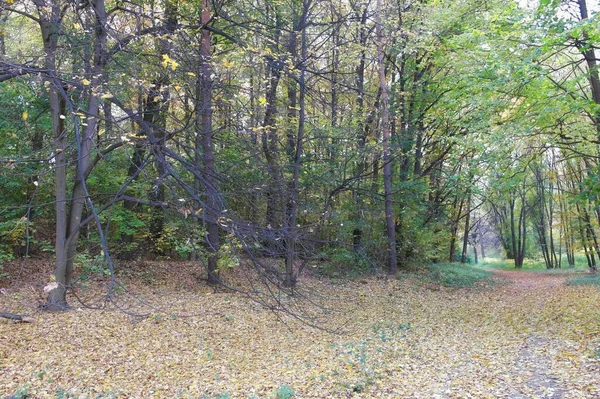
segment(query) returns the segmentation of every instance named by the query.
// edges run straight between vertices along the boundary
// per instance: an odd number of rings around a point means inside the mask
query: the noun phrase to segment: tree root
[[[31,323],[35,322],[35,319],[24,315],[15,314],[11,313],[4,312],[0,312],[0,316],[1,318],[5,318],[26,323]]]

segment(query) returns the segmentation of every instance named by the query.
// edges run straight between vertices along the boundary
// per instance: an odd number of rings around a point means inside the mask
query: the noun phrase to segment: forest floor
[[[140,297],[146,309],[154,309],[151,317],[139,318],[115,309],[93,310],[80,306],[74,297],[69,298],[74,310],[61,313],[45,313],[36,311],[43,283],[24,270],[0,291],[0,311],[25,312],[37,319],[35,323],[17,323],[0,320],[0,397],[61,398],[278,398],[600,398],[600,291],[597,287],[566,285],[569,274],[495,270],[496,284],[484,283],[472,289],[452,289],[426,283],[408,274],[398,278],[375,277],[350,281],[340,281],[305,278],[300,283],[310,288],[311,298],[319,298],[328,310],[326,328],[344,327],[336,334],[299,323],[295,318],[266,310],[241,294],[213,290],[191,276],[189,263],[147,265],[134,271],[119,303],[130,311]],[[94,287],[79,294],[92,299]]]

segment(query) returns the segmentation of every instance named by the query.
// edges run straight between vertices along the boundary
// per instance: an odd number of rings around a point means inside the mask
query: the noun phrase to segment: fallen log
[[[6,312],[0,312],[0,317],[5,318],[12,320],[28,323],[32,323],[36,320],[32,318],[24,315],[15,314]]]

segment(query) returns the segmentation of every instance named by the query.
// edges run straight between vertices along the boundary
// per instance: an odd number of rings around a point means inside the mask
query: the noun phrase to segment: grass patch
[[[600,275],[596,274],[591,274],[589,275],[577,277],[571,279],[566,283],[569,285],[575,286],[588,285],[592,285],[600,287]]]
[[[490,272],[484,269],[468,265],[453,263],[447,263],[445,264],[431,264],[426,267],[426,272],[424,277],[427,282],[451,288],[471,288],[482,285],[482,283],[492,283],[492,276]]]
[[[475,267],[486,269],[511,270],[516,270],[513,259],[486,258]],[[523,266],[519,270],[535,271],[538,270],[547,270],[544,261],[542,260],[526,258],[524,259]]]
[[[525,258],[521,269],[516,269],[514,265],[514,261],[509,259],[490,258],[486,258],[474,267],[485,269],[510,270],[539,271],[544,272],[573,272],[574,269],[581,270],[587,269],[587,262],[585,261],[585,257],[580,256],[576,256],[575,263],[575,268],[569,267],[565,256],[563,257],[562,264],[560,269],[547,269],[543,259],[539,259]]]

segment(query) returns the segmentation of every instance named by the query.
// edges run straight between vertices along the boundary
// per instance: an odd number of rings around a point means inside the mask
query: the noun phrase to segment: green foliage
[[[295,392],[289,385],[285,384],[284,384],[277,389],[276,394],[276,399],[291,399],[295,396]]]
[[[4,273],[1,273],[2,269],[2,265],[11,261],[14,260],[14,256],[11,251],[4,248],[0,247],[0,277],[4,277],[8,276]]]
[[[30,389],[30,385],[31,384],[27,383],[18,387],[17,390],[9,397],[16,399],[26,399],[30,397],[29,395],[31,390]]]
[[[330,247],[320,254],[321,260],[318,265],[318,270],[322,275],[330,277],[342,277],[353,278],[373,271],[374,264],[367,258],[363,252],[357,252],[341,247]]]
[[[113,226],[112,232],[115,240],[119,240],[125,236],[134,235],[146,226],[145,225],[144,221],[139,218],[137,214],[122,207],[116,207],[112,213],[110,220]]]
[[[574,286],[577,286],[588,285],[600,287],[600,275],[596,274],[589,274],[591,275],[587,275],[573,278],[569,280],[568,280],[567,284]]]
[[[463,264],[452,263],[450,264],[431,264],[426,267],[424,279],[427,282],[440,285],[451,288],[474,288],[484,283],[491,283],[491,272]]]
[[[411,328],[411,324],[399,324],[388,322],[384,322],[382,321],[375,324],[373,328],[376,335],[378,335],[382,342],[386,342],[398,339],[406,338],[406,334]]]
[[[113,208],[110,212],[101,214],[100,217],[101,222],[106,223],[110,226],[108,238],[110,243],[118,243],[114,250],[115,254],[131,253],[143,248],[149,237],[145,220],[136,212],[132,211],[120,206]],[[94,232],[90,237],[90,241],[88,244],[92,245],[98,242],[98,235]]]
[[[217,266],[219,271],[224,271],[228,269],[236,268],[240,265],[240,261],[239,254],[241,250],[241,244],[237,238],[233,235],[229,235],[219,249],[218,254]]]
[[[79,270],[81,274],[80,276],[81,280],[86,281],[92,278],[97,277],[103,277],[110,276],[110,270],[107,266],[105,261],[104,256],[100,255],[94,256],[87,252],[80,252],[76,254],[75,267]]]
[[[0,222],[0,252],[8,252],[26,244],[27,232],[27,218],[22,217],[17,219],[11,219],[4,222]],[[30,222],[29,227],[29,232],[33,233],[32,225]]]
[[[574,200],[581,204],[586,204],[588,201],[592,203],[596,204],[600,203],[600,179],[599,181],[600,173],[598,167],[594,167],[594,169],[589,171],[587,177],[579,184],[580,192],[578,196]]]
[[[10,277],[10,274],[6,272],[3,271],[4,269],[2,264],[0,262],[0,279],[2,279]]]
[[[153,240],[153,244],[156,252],[168,256],[178,256],[183,259],[187,259],[194,249],[185,237],[178,220],[173,221],[169,221],[163,228],[160,235]]]
[[[510,259],[490,258],[486,258],[474,267],[490,270],[488,269],[514,270],[515,268],[514,261]],[[545,272],[550,269],[547,269],[543,259],[531,258],[525,258],[521,270],[532,271],[541,271]],[[580,254],[575,254],[575,266],[577,270],[587,269],[587,262],[584,255]],[[564,255],[561,263],[562,267],[561,269],[555,269],[553,270],[568,272],[572,271],[573,269],[568,267],[566,256]]]

